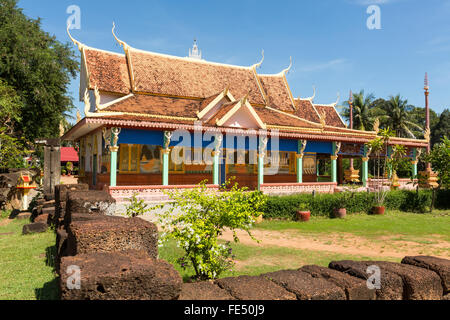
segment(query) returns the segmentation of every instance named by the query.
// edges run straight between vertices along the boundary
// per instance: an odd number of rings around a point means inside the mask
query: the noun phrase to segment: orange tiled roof
[[[127,94],[131,92],[131,86],[126,56],[89,48],[85,48],[83,52],[86,61],[86,65],[89,76],[89,89],[93,90],[96,86],[101,91],[123,94]]]
[[[294,101],[296,106],[296,110],[294,114],[299,117],[313,122],[319,123],[321,121],[320,120],[319,116],[310,100],[295,99]]]
[[[182,117],[196,117],[196,113],[202,109],[203,100],[199,100],[167,97],[136,94],[126,99],[116,103],[102,110],[105,112],[120,112],[137,113],[157,115],[175,116]]]
[[[292,101],[290,94],[285,81],[284,75],[258,75],[261,85],[263,89],[266,94],[268,101],[266,101],[268,106],[279,109],[283,111],[287,111],[291,112],[295,110]]]
[[[345,128],[346,126],[343,122],[336,110],[335,107],[331,106],[323,105],[314,105],[320,115],[322,115],[322,113],[325,113],[326,117],[325,119],[326,125],[337,127]]]
[[[136,92],[141,92],[182,97],[189,97],[204,98],[209,97],[229,87],[230,91],[239,96],[245,96],[248,92],[250,102],[256,104],[264,104],[264,100],[258,86],[254,73],[253,68],[227,65],[207,62],[186,58],[182,58],[130,49],[129,56],[131,63]]]

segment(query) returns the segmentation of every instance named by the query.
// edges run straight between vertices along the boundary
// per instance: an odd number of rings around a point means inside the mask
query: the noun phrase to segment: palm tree
[[[390,96],[390,99],[383,102],[379,104],[376,108],[379,112],[378,116],[383,127],[387,127],[391,128],[395,132],[398,137],[405,137],[416,138],[412,132],[412,128],[417,129],[422,132],[424,130],[419,125],[411,121],[410,114],[414,107],[411,105],[409,105],[407,99],[403,100],[399,95],[395,96]]]
[[[372,113],[372,109],[374,106],[374,94],[370,94],[364,97],[364,90],[362,90],[358,93],[353,93],[353,129],[360,130],[371,130],[375,119]],[[346,105],[341,113],[344,118],[348,120],[350,119],[350,110],[349,103],[345,101],[344,105]]]

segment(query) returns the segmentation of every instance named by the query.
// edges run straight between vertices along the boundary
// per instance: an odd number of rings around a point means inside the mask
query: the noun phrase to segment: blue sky
[[[309,97],[312,93],[312,85],[317,87],[316,103],[333,103],[339,91],[341,95],[341,101],[348,98],[350,88],[354,93],[362,89],[383,98],[398,94],[417,106],[424,106],[423,84],[424,74],[428,72],[430,83],[430,107],[439,113],[450,106],[450,0],[341,0],[253,1],[239,0],[216,1],[212,0],[171,1],[69,0],[20,0],[19,5],[29,17],[42,18],[42,27],[61,41],[69,41],[65,31],[68,5],[78,5],[81,10],[81,30],[71,30],[74,37],[89,46],[116,52],[123,52],[111,35],[112,21],[116,22],[118,36],[134,48],[186,57],[195,37],[206,60],[246,66],[254,64],[261,59],[261,49],[265,50],[265,60],[258,73],[278,73],[289,65],[289,56],[293,57],[293,68],[287,77],[294,96]],[[366,11],[370,4],[377,4],[381,11],[381,30],[369,30],[365,24],[370,15]],[[72,82],[71,89],[76,106],[82,111],[82,104],[78,100],[79,78]]]

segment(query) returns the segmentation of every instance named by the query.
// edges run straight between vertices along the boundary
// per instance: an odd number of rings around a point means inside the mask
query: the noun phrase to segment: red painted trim
[[[134,190],[155,189],[166,189],[164,190],[171,189],[190,189],[200,187],[197,185],[172,185],[166,186],[158,185],[155,185],[151,186],[118,186],[114,187],[108,186],[108,190]],[[207,188],[214,189],[218,189],[220,185],[206,185]]]
[[[331,185],[337,186],[337,183],[331,182],[313,182],[309,183],[273,183],[261,184],[261,187],[280,186],[315,186],[328,185],[333,186]]]

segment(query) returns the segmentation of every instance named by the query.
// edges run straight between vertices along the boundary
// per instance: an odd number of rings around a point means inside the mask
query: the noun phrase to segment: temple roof
[[[316,105],[318,104],[314,105],[314,106],[319,114],[320,115],[325,114],[325,120],[327,125],[336,127],[340,127],[345,128],[346,126],[336,109],[335,106],[331,105]]]
[[[375,133],[348,129],[335,108],[336,104],[326,105],[313,105],[313,97],[306,99],[294,99],[286,78],[286,74],[292,65],[277,74],[267,75],[258,74],[256,70],[264,60],[252,66],[238,66],[144,51],[133,48],[113,35],[124,49],[124,55],[88,47],[71,38],[81,51],[82,63],[80,90],[80,98],[85,100],[85,119],[104,119],[103,124],[113,121],[148,126],[153,122],[157,126],[168,126],[177,125],[190,126],[201,120],[204,126],[227,130],[240,123],[256,124],[260,128],[265,128],[296,135],[339,137],[345,141],[350,136],[359,141],[365,141],[374,137]],[[65,136],[75,138],[90,129],[83,129],[77,133],[80,125],[78,124]],[[95,113],[89,108],[94,102],[95,95]],[[94,94],[89,95],[87,90],[93,90]]]

